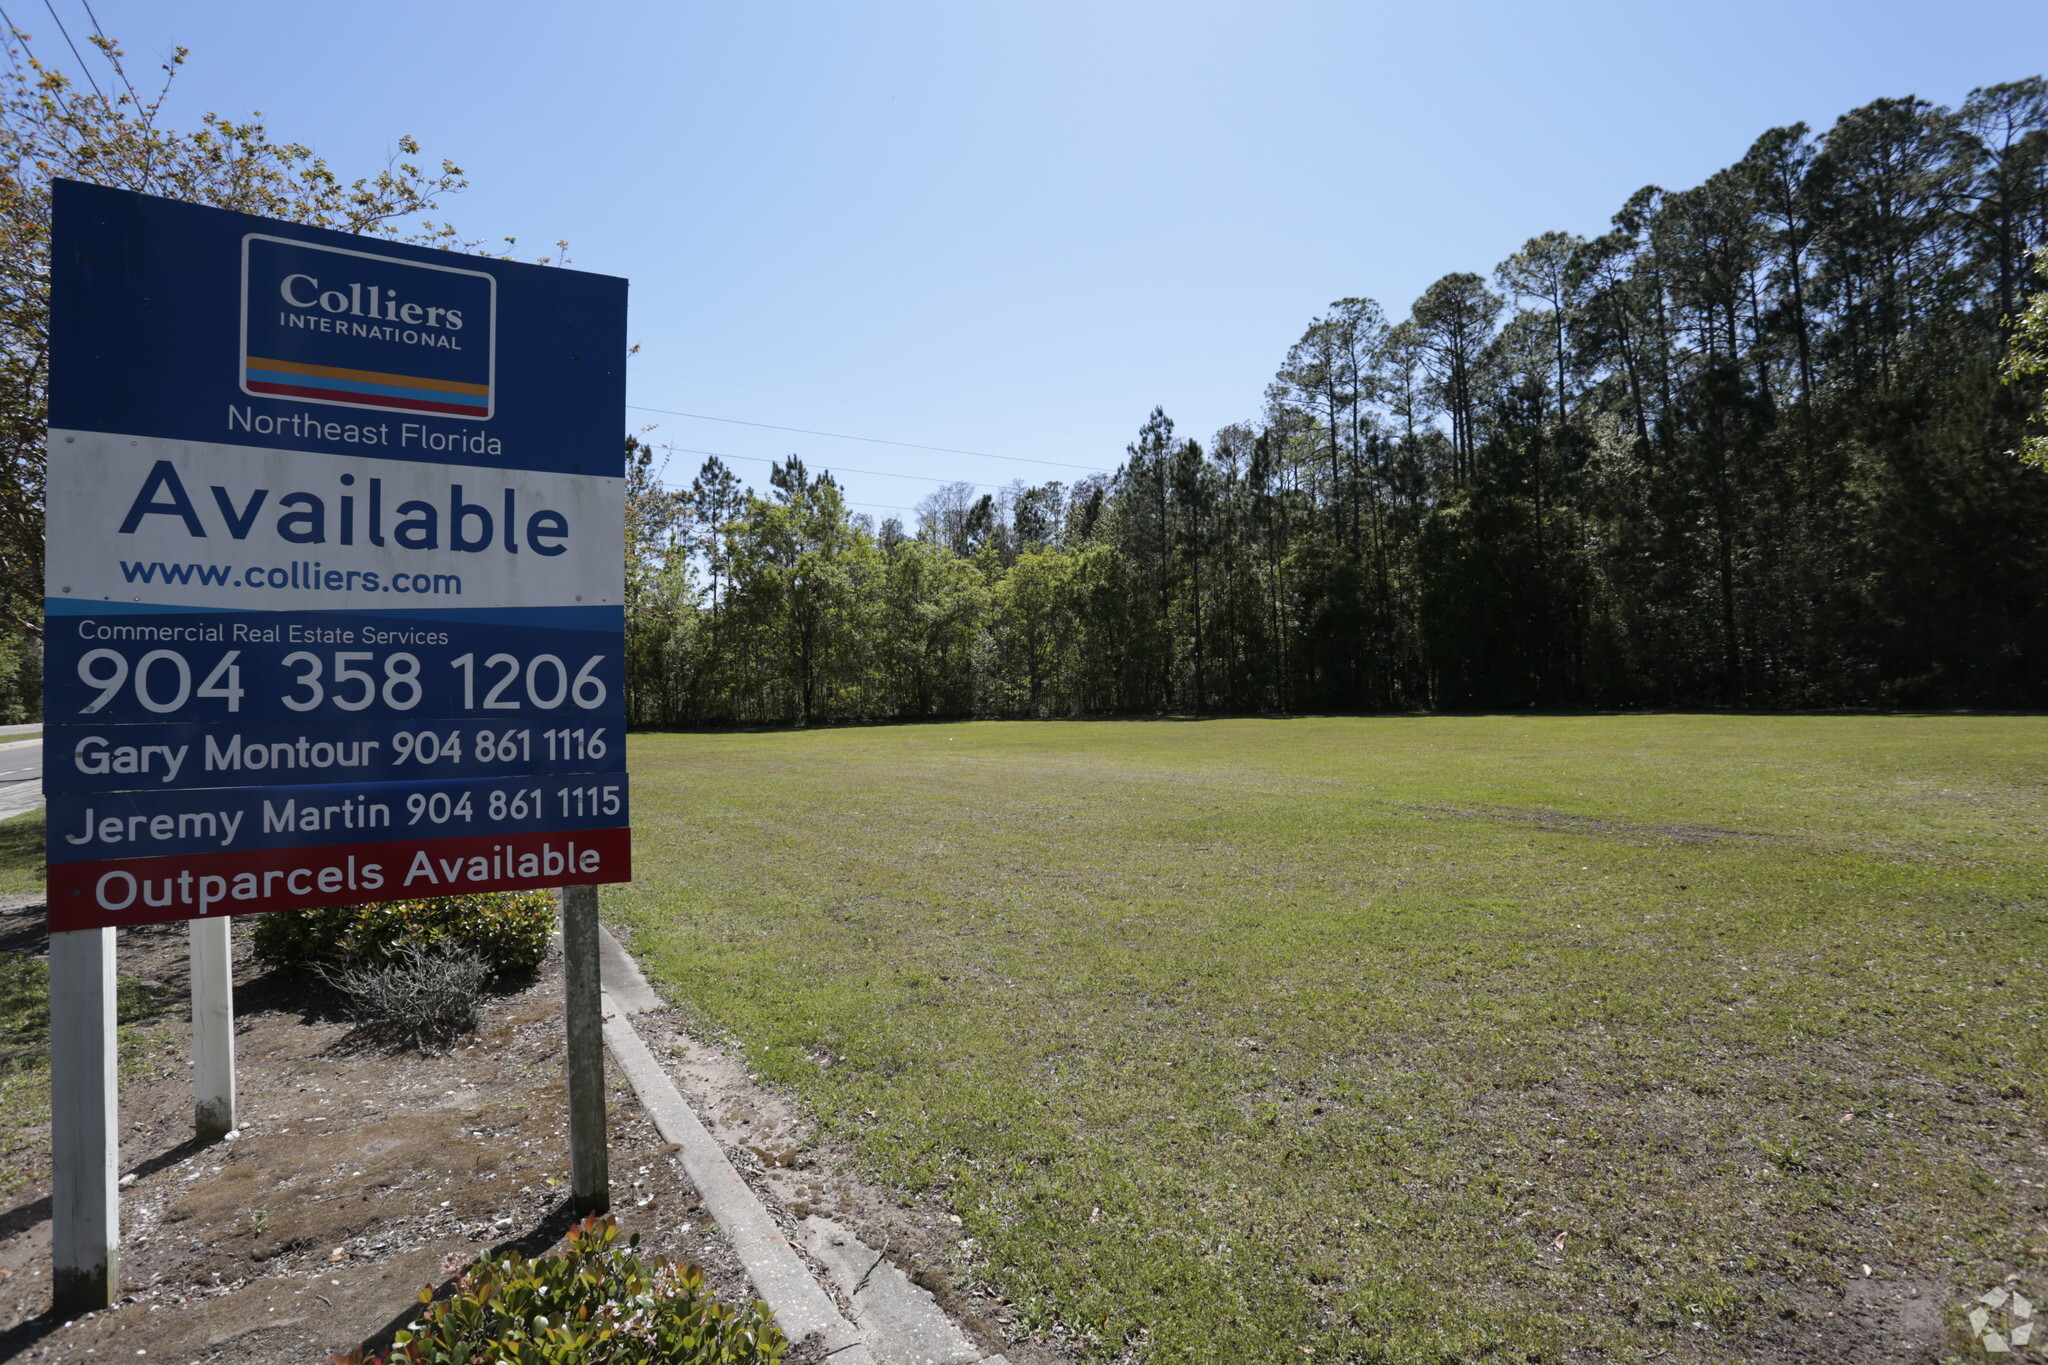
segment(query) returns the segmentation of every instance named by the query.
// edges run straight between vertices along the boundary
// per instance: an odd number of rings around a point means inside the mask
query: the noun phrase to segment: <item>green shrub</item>
[[[554,900],[550,891],[522,891],[273,912],[257,916],[252,945],[258,958],[273,967],[349,969],[386,965],[403,947],[451,948],[484,961],[496,975],[530,970],[546,958],[554,923]]]
[[[778,1365],[788,1344],[763,1303],[739,1311],[711,1299],[699,1268],[636,1255],[637,1234],[622,1248],[612,1219],[591,1217],[569,1231],[565,1252],[528,1261],[515,1252],[477,1264],[460,1276],[450,1297],[437,1302],[423,1290],[424,1313],[396,1335],[389,1356],[366,1356],[359,1350],[331,1357],[336,1365],[367,1365],[388,1360],[391,1365],[689,1365]]]

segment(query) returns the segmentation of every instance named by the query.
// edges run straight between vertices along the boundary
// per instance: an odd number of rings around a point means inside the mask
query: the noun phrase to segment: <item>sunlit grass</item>
[[[44,811],[35,811],[0,821],[0,894],[40,893],[44,889],[45,827]]]
[[[708,1028],[731,1032],[766,1076],[788,1083],[887,1180],[938,1193],[964,1220],[992,1279],[1027,1308],[1161,1360],[1331,1359],[1559,1358],[1567,1346],[1599,1346],[1615,1361],[1741,1351],[1861,1266],[1979,1288],[2047,1253],[2028,1181],[2042,1174],[2041,963],[2048,945],[2043,848],[2048,722],[2029,718],[1490,718],[952,725],[636,739],[636,884],[606,892],[655,972]]]

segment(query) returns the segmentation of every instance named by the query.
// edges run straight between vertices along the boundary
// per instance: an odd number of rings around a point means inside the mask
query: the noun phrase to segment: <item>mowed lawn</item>
[[[737,1039],[764,1076],[794,1086],[829,1131],[855,1140],[871,1174],[939,1198],[963,1219],[983,1275],[1040,1321],[1087,1333],[1098,1356],[1177,1361],[1564,1360],[1874,1359],[1896,1346],[1872,1315],[1828,1317],[1849,1280],[1906,1285],[1959,1332],[1965,1301],[2017,1272],[2019,1287],[2048,1292],[2043,963],[2048,959],[2048,719],[1689,716],[1003,723],[635,738],[636,883],[605,889],[606,915],[632,924],[649,967],[703,1027]]]

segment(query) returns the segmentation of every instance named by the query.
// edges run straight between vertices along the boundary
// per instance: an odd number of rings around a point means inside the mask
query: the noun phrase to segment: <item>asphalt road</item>
[[[6,818],[39,808],[44,801],[41,785],[43,746],[40,739],[31,742],[6,745],[6,734],[0,735],[0,769],[0,818]]]
[[[0,786],[40,779],[42,768],[42,745],[39,740],[19,747],[0,747]]]

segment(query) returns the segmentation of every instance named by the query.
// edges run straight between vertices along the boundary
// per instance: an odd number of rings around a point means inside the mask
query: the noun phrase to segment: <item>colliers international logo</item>
[[[243,238],[241,388],[246,394],[370,409],[488,420],[494,413],[495,279],[491,274],[251,233]]]

